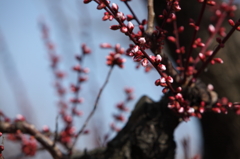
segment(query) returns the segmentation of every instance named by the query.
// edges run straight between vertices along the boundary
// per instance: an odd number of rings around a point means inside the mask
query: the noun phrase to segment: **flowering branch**
[[[193,78],[197,78],[199,75],[207,66],[218,52],[221,48],[223,48],[226,42],[231,36],[234,32],[240,25],[240,18],[234,25],[232,28],[223,40],[219,39],[219,40],[217,39],[219,43],[217,47],[213,52],[211,56],[206,60],[198,71],[193,77]]]
[[[130,11],[136,21],[137,21],[138,25],[140,25],[141,24],[139,20],[138,19],[138,18],[132,9],[129,5],[127,1],[128,0],[124,0],[124,2],[127,7]]]
[[[196,57],[195,62],[195,67],[199,60],[199,56],[202,60],[206,60],[204,58],[206,56],[210,56],[212,52],[213,51],[210,51],[206,52],[206,51],[214,39],[214,36],[218,33],[221,35],[219,36],[226,37],[225,28],[221,27],[221,26],[223,22],[227,16],[227,14],[228,14],[236,10],[236,6],[228,7],[229,6],[231,6],[233,2],[233,0],[229,0],[229,3],[227,5],[227,7],[225,3],[224,2],[221,6],[222,9],[223,7],[223,11],[216,10],[217,21],[215,26],[214,26],[210,24],[208,28],[210,35],[206,42],[204,47],[201,50],[199,54],[200,54],[200,55]],[[204,57],[201,57],[201,54],[204,56]]]
[[[82,102],[82,99],[79,98],[79,93],[81,84],[87,80],[87,77],[83,77],[82,74],[83,73],[88,73],[88,69],[86,69],[82,68],[82,64],[85,56],[91,53],[91,51],[84,43],[82,46],[82,55],[77,55],[76,58],[79,63],[79,64],[73,67],[73,70],[77,72],[77,80],[76,84],[71,86],[72,88],[73,93],[74,91],[75,96],[72,100],[72,115],[79,115],[82,113],[76,109],[78,108],[76,108],[78,104]]]
[[[59,148],[57,146],[53,146],[54,144],[54,143],[51,139],[44,135],[35,128],[34,125],[32,125],[28,123],[25,121],[17,121],[12,123],[1,121],[0,122],[0,132],[5,133],[14,133],[18,131],[16,130],[20,130],[23,134],[24,133],[34,136],[34,137],[45,149],[49,151],[49,152],[52,156],[55,159],[62,159],[63,157],[63,155]]]
[[[73,148],[75,145],[79,137],[83,132],[89,121],[93,115],[97,108],[98,104],[98,102],[102,93],[102,92],[106,86],[109,80],[111,73],[113,69],[114,65],[112,66],[111,66],[106,78],[106,79],[103,85],[99,91],[99,92],[95,101],[95,103],[92,110],[85,121],[83,125],[76,135],[75,140],[74,140],[72,145],[69,150],[71,156],[72,152],[71,154]]]
[[[204,12],[206,7],[207,1],[208,0],[204,0],[202,6],[198,19],[196,23],[197,24],[193,24],[195,30],[194,31],[190,47],[188,52],[186,56],[186,62],[184,68],[184,70],[187,70],[189,64],[189,60],[192,54],[193,49],[193,45],[195,41],[197,33],[199,29],[200,25],[203,15]],[[186,79],[186,75],[184,75],[184,81],[183,79],[184,83]]]

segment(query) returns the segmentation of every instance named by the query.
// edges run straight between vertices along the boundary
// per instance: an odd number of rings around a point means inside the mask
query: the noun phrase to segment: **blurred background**
[[[100,49],[99,45],[105,41],[113,45],[119,43],[126,49],[131,42],[125,35],[118,31],[113,31],[109,29],[110,25],[116,24],[115,20],[103,22],[102,19],[104,11],[95,9],[97,5],[93,2],[84,6],[82,0],[62,1],[64,0],[23,0],[19,1],[11,0],[0,0],[0,110],[13,120],[18,113],[24,115],[27,121],[34,124],[39,130],[44,125],[48,125],[53,132],[55,128],[56,118],[58,111],[57,107],[58,97],[54,85],[54,76],[50,66],[51,62],[47,53],[47,49],[43,40],[41,31],[40,22],[44,22],[48,26],[50,38],[56,47],[56,52],[61,57],[60,65],[60,69],[65,72],[66,76],[64,80],[64,85],[67,90],[67,101],[74,95],[70,90],[70,85],[75,83],[77,77],[72,68],[77,62],[74,57],[81,52],[81,44],[85,43],[93,52],[84,59],[83,66],[89,68],[88,81],[83,84],[80,93],[80,97],[84,98],[84,102],[77,107],[84,113],[81,117],[73,119],[77,130],[79,130],[93,106],[98,92],[106,77],[109,67],[105,64],[107,56],[110,50]],[[123,69],[115,67],[111,76],[108,84],[102,95],[97,109],[87,128],[91,132],[87,135],[82,136],[78,142],[77,146],[81,151],[85,148],[92,149],[97,146],[97,140],[102,139],[107,132],[109,132],[110,124],[113,120],[112,115],[117,112],[115,105],[125,99],[124,88],[129,87],[134,88],[134,100],[127,104],[130,110],[132,109],[141,96],[146,95],[156,101],[160,100],[162,95],[161,88],[154,85],[154,81],[160,76],[154,71],[145,73],[143,68],[136,70],[136,65],[131,58],[126,58],[127,60]],[[190,157],[201,153],[201,136],[198,125],[197,120],[192,118],[190,122],[181,124],[176,131],[175,135],[178,146],[175,158],[180,159],[184,158],[182,143],[183,139],[189,138],[190,144]],[[140,20],[147,18],[145,1],[133,0],[130,4]],[[5,158],[12,157],[19,155],[20,151],[15,147],[16,151],[8,151],[12,145],[6,140],[4,154]],[[115,0],[121,10],[125,15],[130,13],[122,2]],[[59,130],[64,124],[59,120]],[[35,158],[41,158],[42,153],[38,153]],[[130,112],[124,115],[127,118]],[[124,123],[117,126],[122,127]],[[113,133],[110,138],[114,137]],[[46,152],[44,155],[49,156]]]

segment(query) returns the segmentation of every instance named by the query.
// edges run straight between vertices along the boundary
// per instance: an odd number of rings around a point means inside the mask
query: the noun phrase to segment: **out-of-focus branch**
[[[56,119],[55,130],[55,134],[54,132],[55,136],[54,134],[54,139],[53,148],[55,146],[58,138],[58,117],[60,116],[57,115]]]
[[[19,121],[11,123],[2,121],[0,121],[0,132],[5,133],[14,133],[18,130],[19,130],[23,133],[25,133],[34,136],[37,141],[51,154],[54,159],[63,159],[64,157],[63,153],[60,150],[57,146],[53,146],[54,144],[54,143],[51,139],[44,135],[35,128],[34,125],[30,124],[25,121]]]
[[[111,67],[108,73],[105,81],[102,87],[99,92],[97,97],[93,108],[86,120],[81,128],[78,132],[74,141],[73,140],[73,144],[70,149],[70,154],[71,152],[77,141],[77,140],[84,130],[88,123],[91,118],[96,110],[98,103],[99,100],[102,93],[102,92],[107,84],[109,80],[111,74],[114,67],[115,66],[111,66]]]

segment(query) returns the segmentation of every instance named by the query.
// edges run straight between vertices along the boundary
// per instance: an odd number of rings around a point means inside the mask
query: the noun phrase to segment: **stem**
[[[198,71],[193,77],[193,78],[197,78],[199,75],[207,66],[213,58],[218,52],[226,42],[230,37],[236,29],[240,24],[240,18],[236,23],[234,27],[232,27],[232,28],[227,35],[217,47],[213,52],[211,56],[206,60]]]
[[[57,115],[56,117],[55,130],[54,135],[54,139],[53,148],[55,146],[58,139],[58,119],[59,115]]]
[[[222,13],[220,18],[218,20],[215,26],[215,32],[211,34],[209,38],[207,40],[205,44],[205,47],[202,48],[200,52],[204,54],[206,51],[208,47],[212,42],[213,41],[213,37],[217,34],[223,22],[226,17],[226,11]],[[195,67],[199,61],[200,60],[198,56],[197,56],[195,60]],[[234,1],[230,0],[230,2],[228,4],[229,6],[233,4],[231,3]]]
[[[189,60],[192,54],[193,48],[192,46],[195,40],[197,32],[199,31],[195,29],[194,34],[193,32],[193,37],[191,43],[189,51],[186,57],[186,61],[187,60],[185,65],[184,70],[187,70],[189,64]],[[203,15],[204,11],[205,11],[207,0],[204,0],[201,10],[198,20],[196,24],[196,26],[200,27],[198,26],[200,25]],[[186,79],[186,74],[184,74],[184,81],[183,79],[184,83]]]
[[[136,15],[133,11],[132,9],[129,5],[127,1],[124,1],[125,4],[131,13],[134,17],[138,24],[138,25],[142,25],[141,24]]]
[[[81,82],[80,83],[79,79],[81,76],[81,71],[78,71],[77,73],[77,77],[76,88],[78,89],[75,93],[75,99],[77,100],[79,97],[79,92],[80,88],[79,90]],[[79,61],[79,65],[81,68],[83,61],[83,57],[84,59],[85,55],[86,54],[82,53],[81,60]],[[73,102],[72,110],[73,109],[75,109],[77,107],[78,103],[77,102]],[[72,116],[74,116],[74,111],[72,111]]]
[[[111,67],[108,73],[105,81],[103,85],[99,91],[99,92],[95,101],[95,103],[92,110],[85,121],[83,125],[77,134],[73,143],[69,150],[69,151],[71,155],[71,152],[77,141],[80,135],[81,135],[88,123],[91,118],[96,110],[101,94],[109,80],[110,76],[114,66],[111,66]]]
[[[167,10],[168,8],[167,16],[165,16],[163,22],[161,26],[162,30],[164,28],[167,21],[167,20],[172,12],[171,8],[173,7],[173,3],[177,0],[173,0],[175,1],[172,1],[171,6],[168,6]]]
[[[173,22],[174,30],[174,32],[176,40],[176,44],[175,42],[177,49],[180,49],[179,38],[178,30],[177,26],[177,22],[175,19]],[[180,65],[179,63],[180,67],[183,67],[183,65],[182,61],[183,63],[182,58],[182,54],[180,53],[178,54],[178,58],[180,61]]]
[[[106,132],[106,136],[108,136],[108,138],[104,140],[102,144],[100,144],[104,147],[105,145],[106,147],[107,141],[112,133],[117,131],[112,130],[111,126],[110,129],[108,132],[107,134]],[[128,105],[126,104],[130,101],[126,100],[128,99],[128,95],[127,98],[124,100],[123,105]],[[114,125],[114,122],[116,126],[119,121],[114,118],[114,121],[112,122]],[[123,113],[123,111],[121,110],[119,110],[119,113]]]

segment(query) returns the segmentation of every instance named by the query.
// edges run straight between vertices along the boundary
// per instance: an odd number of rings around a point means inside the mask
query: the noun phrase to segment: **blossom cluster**
[[[99,46],[102,48],[107,49],[112,49],[115,51],[111,51],[107,57],[106,55],[107,62],[106,60],[106,64],[109,66],[113,66],[116,65],[120,67],[121,68],[125,67],[124,66],[123,63],[127,60],[121,57],[121,54],[122,56],[125,52],[124,48],[121,48],[120,44],[116,44],[114,48],[111,44],[107,43],[103,43]]]

